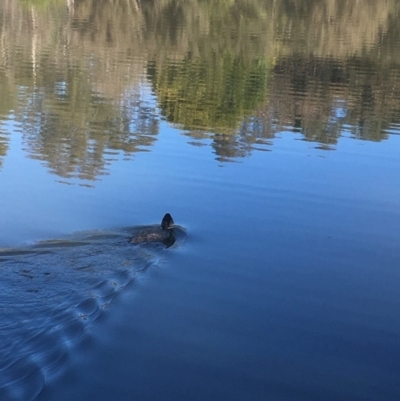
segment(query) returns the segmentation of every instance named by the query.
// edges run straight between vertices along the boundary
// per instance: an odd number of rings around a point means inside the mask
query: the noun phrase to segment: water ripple
[[[127,243],[128,228],[115,232],[99,232],[81,233],[62,240],[45,241],[25,248],[15,249],[0,249],[0,273],[2,277],[0,285],[0,342],[2,346],[0,362],[0,397],[2,401],[34,400],[48,381],[62,373],[66,366],[74,346],[81,342],[122,290],[132,287],[138,274],[159,261],[163,254],[157,247],[138,247]]]

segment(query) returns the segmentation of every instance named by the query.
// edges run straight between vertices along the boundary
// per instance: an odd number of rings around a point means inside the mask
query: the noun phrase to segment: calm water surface
[[[400,294],[400,174],[400,6],[397,1],[376,2],[308,1],[187,1],[3,0],[0,5],[0,401],[139,400],[252,400],[293,401],[346,400],[396,401],[400,399]],[[182,234],[171,249],[155,245],[131,246],[127,241],[138,226],[157,223],[170,211]]]

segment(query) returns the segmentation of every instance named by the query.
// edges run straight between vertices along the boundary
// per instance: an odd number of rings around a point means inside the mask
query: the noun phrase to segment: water
[[[0,311],[0,400],[222,400],[399,400],[399,372],[399,229],[399,54],[398,5],[395,1],[346,4],[339,1],[313,2],[174,2],[20,1],[8,0],[0,4],[0,189]],[[157,223],[167,211],[188,233],[172,248],[130,245],[127,241],[137,226]]]

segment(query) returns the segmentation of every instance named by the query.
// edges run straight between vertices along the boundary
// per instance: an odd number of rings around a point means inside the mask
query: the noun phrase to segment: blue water
[[[398,401],[400,397],[400,274],[399,77],[398,5],[394,2],[353,4],[337,1],[321,2],[243,0],[239,2],[113,1],[0,1],[0,330],[0,401],[161,401],[267,401]],[[179,226],[178,242],[166,250],[161,244],[130,245],[129,240],[139,227],[157,224],[168,211]]]
[[[112,181],[108,176],[96,183],[96,203],[89,188],[74,186],[64,187],[48,176],[36,180],[37,169],[27,167],[24,174],[12,168],[12,161],[34,164],[32,160],[9,157],[2,176],[17,175],[27,183],[19,186],[20,194],[8,193],[4,201],[7,209],[18,202],[11,231],[3,233],[3,240],[32,246],[38,240],[85,229],[107,230],[158,221],[165,211],[170,211],[176,221],[188,230],[188,240],[181,246],[163,251],[162,257],[145,255],[141,262],[125,242],[117,247],[107,239],[91,258],[97,274],[88,281],[77,269],[72,282],[63,271],[66,265],[61,254],[56,252],[48,269],[57,269],[57,279],[50,284],[64,305],[76,308],[85,298],[81,295],[121,274],[128,280],[142,262],[149,265],[133,285],[128,285],[110,304],[100,319],[85,323],[89,329],[72,329],[72,340],[64,334],[49,344],[65,359],[39,363],[39,373],[35,370],[18,385],[24,395],[9,399],[29,399],[30,387],[38,391],[40,400],[170,399],[295,400],[396,400],[400,392],[398,381],[400,345],[398,334],[400,327],[398,316],[400,275],[398,271],[399,180],[396,176],[398,136],[378,144],[345,139],[334,153],[316,149],[292,134],[283,132],[273,142],[273,152],[257,153],[242,162],[220,166],[204,148],[187,147],[185,138],[173,129],[167,127],[151,153],[140,155],[132,162],[117,161],[112,167]],[[51,331],[59,318],[48,314],[52,307],[40,309],[30,329],[39,331],[29,359],[42,358]],[[29,311],[33,294],[26,295],[24,286],[10,319],[16,323]],[[48,200],[28,196],[35,182],[36,187],[59,188]],[[9,274],[24,267],[12,256],[0,267]],[[28,221],[18,220],[17,209],[28,208],[35,212]],[[183,148],[188,150],[181,166],[169,163]],[[3,281],[2,314],[11,306],[4,292],[8,282]],[[23,345],[26,332],[15,330],[13,341]],[[10,348],[11,358],[25,357],[19,346]],[[73,246],[66,254],[83,263]],[[75,281],[77,298],[68,292]],[[75,192],[74,207],[69,206],[71,191]],[[152,175],[144,174],[150,164]],[[31,283],[39,280],[21,277]],[[130,261],[126,267],[122,259]]]

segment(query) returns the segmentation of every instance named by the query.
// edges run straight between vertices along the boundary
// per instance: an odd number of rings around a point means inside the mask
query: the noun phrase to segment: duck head
[[[161,224],[161,228],[164,229],[169,229],[173,228],[174,222],[173,218],[172,217],[169,213],[166,213],[163,218]]]

